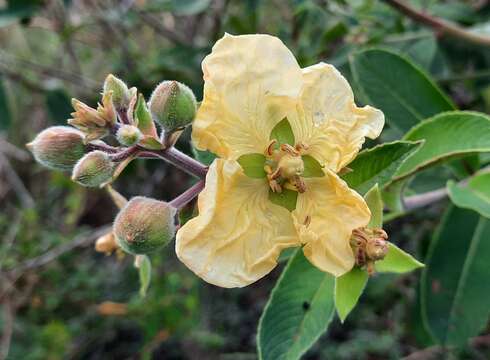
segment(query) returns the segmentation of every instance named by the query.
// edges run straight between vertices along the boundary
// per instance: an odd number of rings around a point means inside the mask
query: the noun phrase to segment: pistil
[[[281,144],[277,150],[275,147],[278,140],[273,139],[264,151],[267,158],[267,164],[264,168],[267,174],[269,185],[273,192],[282,192],[283,188],[291,189],[302,193],[306,191],[306,185],[302,177],[304,170],[304,164],[301,155],[303,151],[308,148],[303,144],[299,144],[294,147],[289,144]]]

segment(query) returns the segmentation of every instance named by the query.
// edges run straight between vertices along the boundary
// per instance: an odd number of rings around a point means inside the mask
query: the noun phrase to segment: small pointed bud
[[[150,110],[153,115],[155,120],[161,125],[165,132],[170,133],[181,129],[188,125],[193,121],[196,114],[197,104],[194,94],[190,88],[183,84],[176,81],[164,81],[157,86],[153,93],[149,102],[149,106]]]
[[[144,197],[133,197],[119,213],[115,220],[113,228],[117,242],[122,249],[132,254],[146,254],[168,244],[173,238],[175,234],[175,219],[176,209],[164,202]]]
[[[102,151],[97,150],[89,153],[79,160],[73,169],[72,176],[72,180],[83,186],[90,187],[96,187],[105,183],[111,179],[114,171],[114,164],[110,159],[109,155]]]
[[[111,74],[106,77],[103,88],[103,93],[105,94],[112,91],[112,101],[116,109],[120,110],[128,108],[131,97],[131,93],[126,84],[120,79]]]
[[[27,144],[27,148],[32,152],[37,162],[53,170],[70,171],[80,158],[84,156],[86,149],[84,142],[84,134],[73,128],[65,126],[54,126],[46,129],[39,133],[31,143]]]
[[[131,146],[136,144],[140,141],[142,137],[142,133],[141,132],[138,128],[132,125],[121,125],[118,130],[116,134],[117,139],[119,143],[125,146]]]

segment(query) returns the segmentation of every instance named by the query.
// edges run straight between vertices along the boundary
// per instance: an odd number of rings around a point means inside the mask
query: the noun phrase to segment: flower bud
[[[72,180],[83,186],[90,187],[96,187],[105,183],[111,179],[114,169],[114,165],[108,154],[102,151],[97,150],[89,153],[79,160],[73,169],[72,176]]]
[[[86,149],[84,143],[84,134],[73,128],[65,126],[54,126],[46,129],[39,133],[33,141],[25,146],[32,152],[36,160],[42,165],[54,170],[70,171],[79,159],[83,157]]]
[[[191,89],[185,85],[176,81],[164,81],[157,86],[152,95],[149,103],[149,107],[156,121],[161,125],[165,132],[173,132],[183,128],[192,122],[196,114],[197,105],[195,97]]]
[[[127,86],[123,81],[111,74],[106,77],[103,88],[103,93],[105,94],[112,91],[112,100],[115,108],[119,110],[128,108],[131,96],[130,91]]]
[[[95,251],[107,254],[111,254],[113,251],[117,250],[118,246],[115,240],[115,237],[112,231],[100,237],[96,240],[95,247]]]
[[[113,228],[116,239],[120,247],[127,252],[134,254],[146,254],[168,244],[173,238],[176,232],[174,217],[177,210],[167,203],[153,199],[138,196],[131,199],[116,217]]]
[[[131,146],[136,144],[141,140],[142,136],[142,134],[140,130],[136,127],[132,125],[121,125],[118,130],[116,134],[117,139],[119,143],[125,146]]]

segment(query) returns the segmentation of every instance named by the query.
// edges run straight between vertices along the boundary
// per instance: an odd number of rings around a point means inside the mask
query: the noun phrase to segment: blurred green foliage
[[[70,98],[75,97],[94,105],[106,75],[113,72],[148,96],[152,88],[162,80],[174,79],[187,84],[202,98],[201,61],[222,34],[268,33],[281,37],[304,67],[322,61],[334,64],[351,81],[350,56],[373,46],[390,49],[426,71],[459,109],[490,113],[490,49],[441,35],[405,17],[382,2],[371,0],[342,1],[290,0],[141,0],[129,1],[12,0],[0,2],[0,235],[0,299],[1,357],[8,351],[8,359],[116,358],[177,359],[255,358],[256,324],[281,269],[251,287],[231,290],[219,289],[203,283],[179,263],[171,251],[152,255],[152,280],[146,298],[139,297],[139,276],[129,257],[107,256],[94,252],[91,233],[110,223],[117,211],[107,195],[99,190],[88,191],[73,184],[66,175],[44,170],[25,153],[23,145],[44,127],[65,123],[71,111]],[[419,272],[400,277],[383,274],[372,279],[359,303],[342,326],[337,319],[304,358],[308,359],[395,359],[436,344],[422,324],[418,290]],[[147,195],[168,200],[185,190],[192,180],[159,162],[148,160],[130,164],[116,186],[126,196]],[[444,201],[387,224],[392,241],[419,259],[424,259],[432,236],[448,201]],[[490,6],[485,1],[453,1],[415,0],[409,4],[475,31],[489,33]],[[490,158],[485,154],[421,172],[404,192],[408,195],[444,187],[448,178],[457,181],[477,167],[486,165]],[[474,344],[443,355],[458,359],[489,358],[489,346]],[[390,121],[380,140],[389,141],[400,138],[401,133]],[[418,94],[404,74],[395,74],[393,88],[400,81],[407,81],[407,97]],[[176,146],[191,154],[187,131]],[[352,84],[360,103],[370,96]],[[403,109],[381,107],[391,117],[402,113]],[[424,112],[424,117],[450,108],[448,101],[436,111]],[[372,90],[378,98],[381,91],[374,77]],[[107,313],[107,309],[124,309],[124,315]],[[81,239],[78,247],[66,247],[75,239]],[[107,300],[123,306],[114,308]]]

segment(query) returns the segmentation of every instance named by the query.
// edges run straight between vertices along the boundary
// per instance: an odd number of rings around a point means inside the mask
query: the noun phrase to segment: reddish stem
[[[203,190],[205,183],[203,180],[201,180],[169,203],[170,205],[179,210],[183,208],[185,206],[191,201]]]

